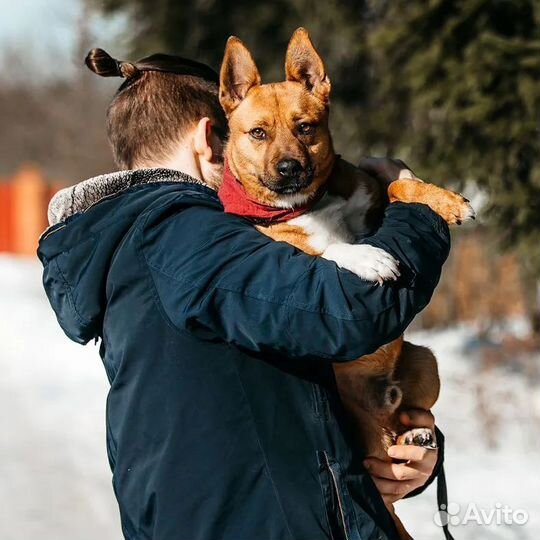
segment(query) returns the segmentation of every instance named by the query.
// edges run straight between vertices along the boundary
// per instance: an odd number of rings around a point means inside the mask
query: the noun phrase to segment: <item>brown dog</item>
[[[366,245],[351,244],[352,238],[372,232],[386,204],[395,201],[426,203],[449,223],[459,223],[475,216],[472,208],[461,195],[421,182],[409,170],[402,170],[400,178],[386,187],[335,155],[328,125],[330,85],[323,63],[304,29],[298,29],[291,38],[286,55],[286,82],[263,84],[251,54],[238,38],[232,37],[228,41],[221,70],[220,100],[229,120],[230,137],[226,150],[227,168],[221,195],[226,210],[235,213],[235,190],[242,189],[245,201],[263,215],[282,212],[286,219],[262,221],[258,226],[260,231],[276,240],[285,241],[310,254],[322,256],[368,280],[377,281],[396,279],[399,274],[397,262],[383,250]],[[417,444],[435,448],[434,434],[428,429],[405,430],[398,420],[400,410],[406,408],[431,409],[439,395],[439,380],[436,359],[428,349],[404,342],[402,337],[369,355],[349,363],[336,364],[334,368],[341,399],[356,425],[359,440],[365,454],[389,460],[386,451],[391,444]],[[402,538],[410,538],[390,506]],[[309,211],[296,216],[295,209],[307,207]]]

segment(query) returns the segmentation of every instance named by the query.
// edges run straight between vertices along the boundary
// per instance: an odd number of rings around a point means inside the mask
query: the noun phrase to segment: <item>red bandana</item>
[[[248,219],[259,224],[273,224],[285,222],[302,215],[310,210],[322,197],[326,190],[322,189],[302,205],[294,208],[282,208],[276,207],[259,202],[249,196],[242,185],[233,174],[228,165],[227,160],[225,160],[223,177],[223,181],[219,190],[218,195],[224,207],[226,213],[237,215]]]

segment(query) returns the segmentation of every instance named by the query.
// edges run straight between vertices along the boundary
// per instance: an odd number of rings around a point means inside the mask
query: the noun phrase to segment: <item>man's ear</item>
[[[214,150],[212,146],[211,135],[212,135],[211,122],[208,117],[200,119],[194,131],[193,146],[195,151],[200,158],[208,162],[211,162],[214,156]]]
[[[253,87],[261,84],[261,78],[255,63],[250,53],[241,40],[236,37],[232,36],[227,41],[224,57],[220,73],[220,85],[219,96],[220,102],[227,116],[235,109],[246,96],[249,90]]]
[[[326,104],[329,100],[331,85],[329,78],[326,74],[324,65],[322,60],[315,49],[307,31],[303,28],[298,28],[294,33],[289,43],[286,55],[285,67],[286,77],[288,81],[300,82],[313,94]]]

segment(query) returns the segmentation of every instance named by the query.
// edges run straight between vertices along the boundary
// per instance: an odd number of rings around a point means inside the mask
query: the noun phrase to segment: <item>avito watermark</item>
[[[473,524],[485,526],[496,525],[525,525],[529,519],[529,515],[527,511],[523,509],[514,509],[508,505],[497,503],[492,508],[485,508],[481,507],[475,503],[469,503],[464,509],[458,504],[453,502],[446,505],[441,505],[440,510],[434,514],[433,520],[436,525],[441,527],[447,524],[454,526]]]

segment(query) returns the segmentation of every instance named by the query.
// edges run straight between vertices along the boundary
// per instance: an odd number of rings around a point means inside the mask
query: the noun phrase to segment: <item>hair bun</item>
[[[102,49],[98,48],[94,48],[88,52],[85,61],[86,66],[92,71],[98,75],[105,77],[122,76],[119,62]]]
[[[90,50],[85,59],[86,66],[92,71],[98,75],[105,77],[122,77],[129,79],[135,76],[139,71],[137,67],[132,63],[120,61],[114,58],[101,48],[95,48]]]

